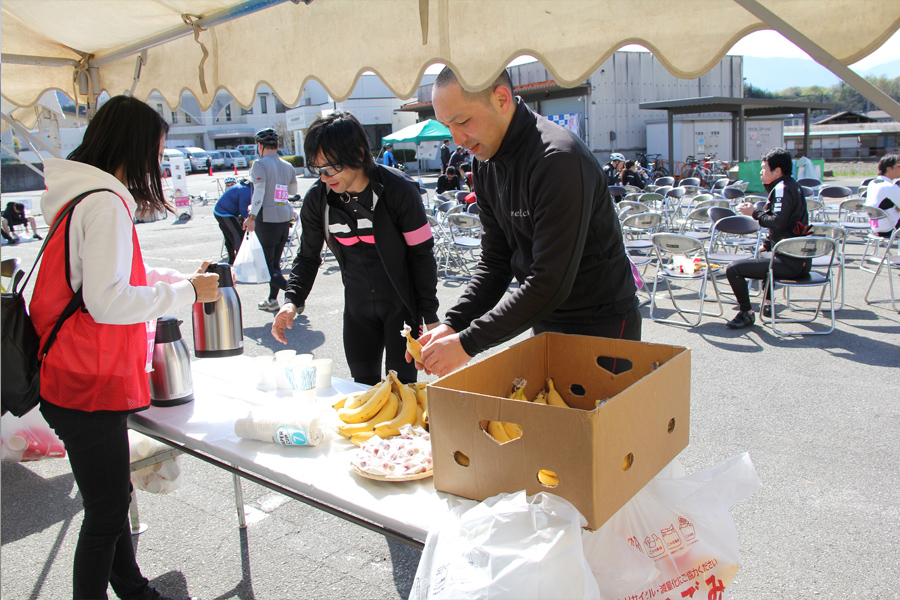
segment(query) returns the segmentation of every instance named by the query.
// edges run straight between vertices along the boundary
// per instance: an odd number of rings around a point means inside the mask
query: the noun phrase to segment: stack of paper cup
[[[312,361],[312,365],[316,368],[316,383],[315,387],[318,389],[323,389],[331,387],[331,371],[332,359],[316,359]]]

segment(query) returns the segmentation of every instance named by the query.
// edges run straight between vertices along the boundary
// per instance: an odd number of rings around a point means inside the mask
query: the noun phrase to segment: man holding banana
[[[441,376],[462,366],[481,351],[502,343],[531,328],[536,333],[548,331],[635,340],[640,340],[641,324],[634,277],[608,187],[595,156],[575,134],[532,112],[521,99],[514,96],[510,76],[504,71],[486,90],[472,94],[463,89],[454,72],[446,67],[435,80],[432,98],[437,120],[449,127],[455,143],[474,154],[475,190],[482,220],[482,256],[470,282],[455,306],[448,310],[443,324],[421,336],[423,369]],[[504,298],[514,276],[520,284],[517,290]],[[607,369],[617,372],[612,358]]]

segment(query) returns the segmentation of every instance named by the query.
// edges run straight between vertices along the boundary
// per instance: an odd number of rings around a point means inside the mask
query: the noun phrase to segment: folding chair
[[[481,247],[481,221],[477,215],[462,213],[449,213],[447,217],[447,226],[446,230],[449,234],[448,253],[460,267],[466,275],[465,277],[453,277],[448,275],[447,279],[466,279],[472,275],[466,262],[476,262],[477,258],[476,253]],[[469,252],[469,261],[463,255]]]
[[[867,262],[879,263],[882,257],[879,252],[883,246],[887,246],[890,237],[881,237],[874,227],[883,219],[890,224],[890,218],[884,210],[876,207],[866,205],[862,207],[868,218],[871,229],[866,238],[866,245],[860,261],[859,269],[874,273],[874,268],[869,268],[865,266]],[[869,255],[869,249],[874,246],[874,250],[873,255]]]
[[[761,322],[771,324],[773,332],[780,336],[819,335],[831,333],[835,328],[834,287],[832,277],[832,267],[837,246],[836,240],[831,238],[807,236],[782,240],[775,245],[769,263],[768,275],[765,281],[762,297],[766,298],[768,290],[776,285],[784,286],[786,297],[792,287],[822,287],[813,317],[806,319],[781,319],[779,323],[813,323],[822,310],[826,289],[829,293],[829,310],[831,314],[830,328],[824,331],[812,331],[789,332],[778,329],[778,311],[775,301],[771,305],[771,317],[767,318],[759,311]],[[795,278],[776,279],[773,270],[774,259],[776,255],[788,256],[813,261],[818,258],[827,258],[827,265],[822,272],[811,270],[807,275]]]
[[[628,193],[626,189],[622,186],[616,185],[609,185],[609,191],[614,200],[614,202],[616,198],[622,199]]]
[[[674,186],[675,182],[674,177],[668,176],[660,177],[656,179],[653,183],[654,186],[659,187],[663,187],[667,186],[669,187]]]
[[[819,187],[817,198],[825,204],[824,215],[826,224],[835,221],[839,221],[839,208],[835,205],[852,197],[852,193],[850,189],[844,186],[832,185]]]
[[[761,231],[758,221],[746,215],[732,215],[714,221],[710,231],[710,242],[707,252],[709,259],[715,263],[730,263],[740,259],[757,257],[761,240]],[[707,209],[711,217],[715,211],[729,209],[721,209],[717,206]]]
[[[14,290],[19,282],[25,274],[21,267],[21,259],[16,256],[0,260],[0,276],[4,280],[0,286],[3,292]]]
[[[889,302],[894,310],[900,312],[900,308],[898,308],[898,299],[894,289],[894,269],[900,275],[900,229],[895,229],[890,237],[882,259],[874,273],[871,281],[865,296],[865,300],[867,304],[873,304]],[[887,274],[890,292],[890,298],[875,299],[871,300],[869,298],[875,283],[882,271],[887,266]],[[891,252],[893,247],[894,253]]]
[[[840,290],[840,301],[834,310],[841,310],[844,305],[845,292],[844,275],[844,246],[846,239],[846,233],[841,227],[834,225],[817,224],[811,226],[809,236],[830,238],[835,240],[837,244],[833,263],[829,266],[831,270],[837,270],[837,278],[836,282]],[[785,288],[784,296],[789,309],[800,311],[807,311],[812,309],[793,306],[795,302],[810,301],[815,301],[815,298],[790,298],[789,288]],[[812,270],[828,269],[829,257],[822,257],[812,259]],[[836,275],[832,274],[833,281]]]
[[[651,236],[657,267],[650,303],[650,316],[654,321],[692,327],[698,325],[704,316],[723,316],[724,312],[716,282],[716,277],[720,269],[703,266],[696,272],[682,272],[678,265],[683,264],[693,265],[696,257],[700,257],[701,265],[708,265],[707,253],[701,241],[687,236],[667,233],[658,233]],[[678,303],[670,282],[685,284],[692,282],[699,282],[699,306],[697,310],[682,308]],[[682,320],[661,318],[654,313],[658,311],[657,300],[658,285],[661,280],[665,283],[669,298],[675,311]],[[719,309],[718,313],[704,312],[703,307],[706,300],[706,287],[711,281]],[[697,315],[696,321],[690,321],[685,314]]]
[[[731,206],[733,207],[740,203],[743,199],[745,195],[743,191],[737,188],[733,187],[726,187],[721,190],[721,195],[724,199],[728,200]]]
[[[628,216],[643,213],[650,212],[651,208],[647,205],[637,201],[632,201],[622,200],[616,207],[618,212],[617,212],[620,222]]]
[[[686,189],[682,187],[675,187],[664,192],[664,204],[661,211],[665,218],[668,231],[674,227],[675,221],[680,215],[680,208],[686,194]]]
[[[850,198],[840,202],[838,210],[838,215],[837,220],[840,226],[847,232],[848,238],[851,236],[861,240],[866,238],[871,231],[871,227],[866,209],[865,200],[858,198]],[[860,268],[862,268],[862,259],[860,262]],[[862,257],[865,258],[865,249]],[[867,242],[866,251],[869,245]]]

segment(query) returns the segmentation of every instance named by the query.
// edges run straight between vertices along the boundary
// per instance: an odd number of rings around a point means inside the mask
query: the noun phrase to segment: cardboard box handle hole
[[[633,453],[629,453],[623,458],[622,469],[623,471],[627,471],[633,465],[634,459]]]
[[[586,392],[584,387],[579,384],[573,384],[569,387],[569,391],[574,395],[579,396],[584,396]]]
[[[480,422],[480,426],[483,432],[493,441],[501,445],[511,442],[521,437],[523,433],[521,426],[514,423],[507,423],[482,419]]]
[[[632,370],[634,364],[629,360],[621,357],[599,356],[596,359],[597,365],[602,369],[610,373],[617,375]]]
[[[559,479],[555,472],[544,469],[540,469],[537,474],[537,478],[540,484],[546,487],[553,488],[557,487],[559,484]]]
[[[460,451],[456,451],[453,456],[455,461],[460,465],[467,468],[470,464],[470,460],[468,456],[464,453]]]
[[[671,418],[668,423],[667,430],[667,431],[670,435],[675,429],[675,425],[676,423],[674,418]]]

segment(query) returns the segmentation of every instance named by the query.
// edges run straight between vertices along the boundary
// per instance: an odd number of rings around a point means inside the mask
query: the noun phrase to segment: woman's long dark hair
[[[161,138],[168,133],[168,125],[162,117],[146,103],[129,96],[115,96],[102,105],[88,125],[82,142],[67,158],[73,161],[91,165],[114,176],[120,167],[124,167],[126,186],[132,194],[140,210],[173,210],[165,199],[163,194],[159,161],[159,147]]]
[[[371,153],[369,139],[363,127],[353,115],[344,111],[336,111],[318,118],[309,127],[304,143],[304,150],[308,161],[315,160],[320,153],[331,163],[340,164],[351,169],[362,169],[369,174],[376,164]]]

